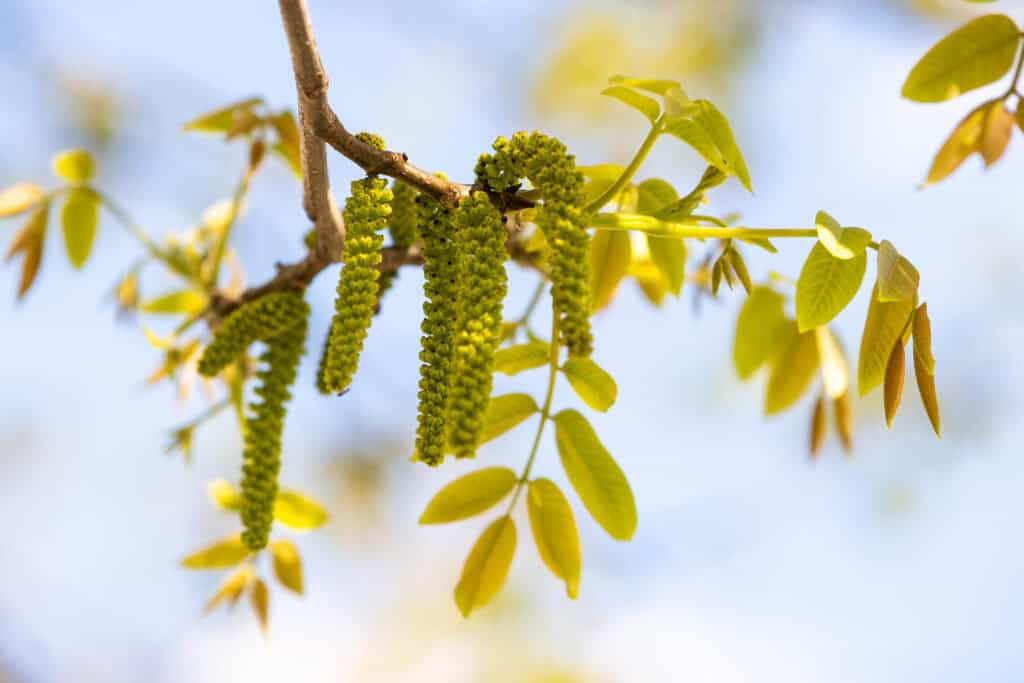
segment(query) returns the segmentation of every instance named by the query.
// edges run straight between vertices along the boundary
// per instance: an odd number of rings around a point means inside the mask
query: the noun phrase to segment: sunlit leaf
[[[915,376],[920,396],[931,424],[937,436],[941,436],[940,414],[934,380],[935,361],[931,349],[931,332],[927,309],[927,304],[922,304],[914,314],[913,331]]]
[[[502,516],[490,524],[479,537],[466,560],[458,583],[454,592],[455,601],[463,616],[468,617],[474,609],[485,606],[499,592],[505,581],[516,547],[516,532],[514,522],[507,516]]]
[[[848,305],[859,289],[866,271],[867,257],[865,251],[850,259],[837,258],[820,242],[815,242],[803,266],[797,283],[796,296],[796,316],[800,331],[804,332],[829,322]]]
[[[825,399],[824,395],[819,395],[816,400],[813,409],[812,414],[810,434],[810,450],[812,457],[816,457],[827,434],[828,427],[825,406]]]
[[[882,383],[891,351],[906,329],[915,308],[914,299],[889,302],[883,302],[878,300],[878,286],[876,282],[870,301],[861,342],[858,364],[858,393],[863,396]]]
[[[784,297],[766,286],[756,286],[751,292],[738,314],[733,352],[734,365],[740,378],[747,379],[770,357],[786,329],[787,323],[784,312]]]
[[[13,216],[28,210],[41,201],[45,196],[44,190],[36,184],[28,182],[18,183],[0,191],[0,218]]]
[[[614,379],[591,359],[584,357],[569,358],[562,366],[561,370],[578,396],[592,409],[603,412],[607,411],[615,401],[617,393],[617,388]]]
[[[994,100],[983,104],[970,112],[954,129],[937,154],[928,173],[926,184],[937,182],[945,178],[958,168],[969,155],[978,152],[982,157],[987,167],[1001,157],[1009,141],[1014,119],[1004,108],[1002,100]]]
[[[705,100],[694,100],[686,115],[670,118],[666,125],[665,131],[693,147],[706,161],[728,175],[736,176],[747,190],[751,190],[749,174],[744,160],[736,143],[727,119],[714,105]]]
[[[182,566],[192,569],[220,569],[234,566],[246,559],[251,552],[242,542],[240,535],[236,534],[217,541],[184,558],[181,562]]]
[[[70,262],[76,268],[81,268],[87,260],[93,245],[98,222],[98,198],[92,190],[82,187],[77,187],[69,190],[61,211],[61,223],[66,251]]]
[[[494,371],[513,376],[523,371],[539,367],[548,364],[550,355],[549,344],[538,342],[532,342],[499,349],[495,354]]]
[[[292,113],[286,110],[279,113],[271,118],[271,123],[278,135],[278,141],[272,146],[272,150],[280,155],[288,164],[295,176],[301,178],[301,164],[300,141],[299,133],[295,119]]]
[[[266,584],[262,579],[256,577],[249,583],[249,592],[250,604],[259,621],[262,631],[265,633],[268,627],[269,609],[269,593]]]
[[[143,312],[154,314],[193,314],[201,312],[207,305],[206,296],[200,292],[190,289],[184,289],[162,295],[143,303],[140,308]]]
[[[556,414],[553,419],[556,427],[556,440],[561,461],[566,474],[584,505],[595,521],[615,540],[629,540],[634,534],[637,523],[637,514],[632,492],[623,472],[599,440],[593,429],[584,417],[575,410],[567,409]]]
[[[622,279],[628,271],[631,258],[631,247],[629,235],[623,232],[605,231],[597,231],[591,241],[590,253],[591,275],[591,292],[594,311],[598,311],[609,303]]]
[[[887,364],[884,381],[884,408],[887,427],[891,429],[893,420],[901,400],[905,375],[905,349],[902,341],[897,341],[891,352]]]
[[[23,298],[35,281],[41,262],[49,214],[49,203],[44,201],[30,215],[26,222],[14,235],[5,255],[5,260],[12,260],[18,253],[22,255],[21,271],[17,293],[18,299]]]
[[[655,122],[660,114],[661,109],[659,103],[654,99],[623,86],[613,86],[604,90],[601,94],[614,98],[642,113],[651,123]]]
[[[987,168],[1001,158],[1008,145],[1014,125],[1014,116],[1006,109],[1001,101],[997,101],[986,108],[986,115],[978,151],[983,159]]]
[[[281,489],[278,493],[274,503],[273,516],[275,520],[293,529],[300,530],[308,530],[320,527],[327,521],[328,515],[320,504],[299,492]]]
[[[634,78],[622,75],[614,75],[608,79],[612,83],[639,89],[654,93],[660,95],[664,95],[674,89],[680,89],[681,87],[679,82],[672,80]]]
[[[849,369],[843,352],[834,334],[826,327],[822,326],[815,329],[816,339],[825,393],[829,398],[834,399],[848,392],[849,384]]]
[[[492,397],[487,410],[481,443],[489,441],[501,435],[515,427],[533,415],[539,412],[539,408],[532,396],[522,393],[513,393]]]
[[[678,194],[671,184],[661,178],[649,178],[636,185],[637,199],[636,212],[644,214],[655,214],[664,207],[678,200]]]
[[[835,425],[844,449],[848,453],[852,450],[853,444],[853,418],[851,402],[849,392],[847,392],[832,401],[832,405]]]
[[[883,240],[879,245],[877,262],[878,274],[878,297],[880,301],[889,302],[913,299],[916,295],[920,279],[919,272],[907,259],[900,254],[890,242]]]
[[[272,560],[274,574],[281,585],[298,594],[303,594],[303,571],[301,558],[294,544],[288,540],[275,540],[269,544]]]
[[[973,20],[949,34],[930,49],[913,68],[902,88],[902,96],[920,102],[938,102],[950,99],[997,80],[1008,72],[1012,66],[1021,32],[1009,17],[1002,15],[986,15]]]
[[[667,292],[667,284],[660,270],[648,259],[634,260],[630,265],[628,273],[637,283],[646,299],[655,306],[660,306]]]
[[[92,155],[84,149],[70,149],[62,152],[55,156],[52,163],[55,174],[66,181],[73,184],[80,184],[87,183],[93,176],[95,172],[95,164]]]
[[[648,250],[651,261],[662,275],[668,292],[678,297],[685,279],[685,268],[687,252],[683,238],[661,237],[646,235]]]
[[[447,523],[464,519],[477,515],[496,505],[514,489],[518,477],[512,470],[505,467],[488,467],[462,476],[443,487],[429,502],[419,520],[421,525]]]
[[[225,107],[206,113],[184,124],[183,129],[189,131],[215,133],[227,133],[235,123],[236,116],[244,112],[249,112],[263,102],[262,98],[254,97],[234,103]]]
[[[247,564],[234,571],[222,582],[215,593],[204,607],[204,611],[210,611],[226,600],[232,606],[237,603],[245,588],[255,577],[253,566]]]
[[[581,556],[578,534],[573,514],[568,502],[556,484],[547,479],[541,478],[529,482],[527,506],[530,525],[537,548],[543,562],[557,577],[565,582],[568,597],[575,599],[578,594],[581,566]]]
[[[826,249],[835,257],[841,259],[852,259],[863,253],[871,240],[871,233],[861,228],[840,226],[837,221],[824,211],[819,211],[816,217],[816,226],[819,240]]]
[[[207,493],[212,502],[219,508],[223,510],[233,511],[237,511],[241,509],[242,503],[241,495],[229,481],[222,479],[217,479],[209,482],[207,486]]]
[[[765,395],[764,411],[767,416],[778,413],[794,404],[808,388],[819,365],[819,357],[815,332],[799,332],[796,323],[788,321],[777,351],[771,361],[771,369]]]

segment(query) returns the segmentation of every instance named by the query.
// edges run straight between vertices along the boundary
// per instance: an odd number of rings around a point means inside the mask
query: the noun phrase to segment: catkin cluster
[[[280,467],[281,441],[287,402],[291,397],[289,388],[294,382],[299,362],[304,349],[309,309],[301,294],[294,292],[275,292],[241,306],[226,319],[199,361],[199,371],[206,376],[214,376],[235,359],[254,341],[264,342],[265,348],[259,358],[263,365],[256,371],[257,385],[254,392],[260,400],[250,404],[246,423],[241,486],[242,505],[241,516],[244,528],[241,540],[254,552],[266,547],[273,520],[273,509],[277,493],[277,479]]]
[[[388,227],[392,243],[396,247],[407,248],[415,242],[417,238],[418,213],[416,205],[417,191],[410,186],[397,180],[392,185],[391,212]],[[398,275],[398,270],[390,270],[380,274],[378,298],[390,289]]]
[[[493,145],[494,153],[482,155],[475,166],[478,180],[493,190],[504,191],[517,186],[521,178],[527,178],[544,198],[538,209],[536,220],[551,249],[550,259],[553,303],[559,322],[561,338],[572,356],[589,356],[593,345],[589,319],[591,308],[589,288],[589,240],[587,220],[584,210],[583,176],[576,168],[574,158],[560,141],[537,132],[530,134],[518,132],[509,140],[500,137]]]

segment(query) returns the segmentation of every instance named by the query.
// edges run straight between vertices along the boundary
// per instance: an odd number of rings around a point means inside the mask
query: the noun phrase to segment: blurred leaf
[[[906,258],[901,255],[889,241],[884,240],[879,244],[877,265],[878,273],[878,300],[888,302],[913,299],[916,295],[918,289],[920,276],[917,270]]]
[[[783,308],[784,297],[768,287],[758,286],[751,291],[738,315],[733,352],[734,365],[740,378],[747,379],[769,358],[786,330],[787,324]]]
[[[154,314],[195,314],[204,310],[208,302],[204,294],[190,289],[184,289],[162,295],[143,303],[140,309],[144,312]]]
[[[660,114],[660,105],[656,100],[641,94],[629,88],[621,86],[614,86],[604,90],[601,94],[612,97],[622,102],[643,114],[651,123],[655,122]]]
[[[647,243],[651,261],[656,267],[664,279],[667,291],[678,297],[685,279],[685,268],[687,252],[683,238],[661,237],[646,234]]]
[[[747,190],[751,191],[749,174],[745,162],[733,136],[729,123],[721,112],[712,104],[706,100],[695,100],[686,115],[672,118],[667,121],[665,131],[690,145],[709,163],[728,175],[736,176]]]
[[[591,359],[583,357],[569,358],[561,367],[563,373],[576,393],[590,408],[602,412],[607,411],[615,401],[617,393],[617,389],[614,379]]]
[[[92,155],[84,149],[70,149],[62,152],[55,156],[52,163],[53,169],[57,176],[72,184],[80,184],[87,183],[93,176],[95,172],[95,164]]]
[[[463,616],[468,618],[472,611],[489,603],[500,590],[504,583],[516,548],[516,532],[514,523],[507,515],[499,518],[489,525],[475,543],[465,562],[461,576],[454,592],[455,601]]]
[[[816,341],[825,391],[829,398],[834,399],[847,393],[849,385],[849,369],[844,355],[834,334],[826,326],[815,328]]]
[[[914,311],[915,303],[913,299],[889,302],[881,302],[878,297],[878,286],[876,282],[870,301],[862,337],[858,365],[858,393],[863,396],[882,383],[890,354],[896,343],[901,337]]]
[[[18,252],[22,254],[21,272],[17,295],[18,299],[23,298],[33,284],[38,272],[42,257],[49,214],[49,202],[44,201],[31,214],[23,226],[15,233],[5,256],[5,260],[10,261]]]
[[[1001,101],[997,101],[987,107],[982,135],[979,145],[979,151],[987,168],[1001,158],[1006,149],[1009,142],[1015,121],[1014,116],[1006,109]]]
[[[301,178],[301,159],[299,131],[294,116],[290,111],[285,110],[271,117],[271,123],[278,135],[278,140],[272,147],[273,151],[277,153],[285,160],[296,177]]]
[[[893,420],[901,400],[905,375],[905,351],[902,341],[898,341],[893,348],[888,359],[884,382],[884,408],[887,427],[891,429]]]
[[[250,582],[249,596],[251,606],[259,621],[262,630],[265,634],[268,627],[269,595],[266,583],[261,579],[257,577]]]
[[[847,392],[833,400],[833,412],[835,425],[844,449],[847,453],[851,451],[853,446],[853,419],[851,402],[849,392]]]
[[[723,256],[733,271],[748,295],[753,289],[753,284],[745,263],[739,251],[733,246],[727,250]]]
[[[656,214],[660,209],[677,201],[679,195],[671,184],[661,178],[651,178],[643,181],[637,185],[637,203],[636,212],[644,214]]]
[[[940,149],[933,161],[926,180],[926,184],[935,183],[947,177],[960,166],[967,157],[977,151],[982,157],[987,167],[1001,157],[1008,143],[1014,119],[1005,109],[1001,100],[997,99],[983,104],[970,112],[956,127]]]
[[[447,523],[464,519],[477,515],[496,505],[512,491],[516,484],[518,477],[513,471],[505,467],[488,467],[462,476],[443,487],[429,502],[419,520],[420,525]]]
[[[206,613],[210,611],[226,600],[230,606],[234,606],[243,593],[246,585],[255,578],[253,566],[247,564],[234,571],[222,582],[215,593],[203,608]]]
[[[494,371],[513,376],[523,371],[539,367],[548,364],[550,353],[548,344],[537,342],[523,344],[498,349],[495,354]]]
[[[281,585],[298,594],[303,594],[303,571],[301,558],[294,544],[287,540],[274,540],[269,545],[272,557],[273,571],[278,581]]]
[[[964,93],[997,80],[1008,72],[1012,66],[1021,32],[1011,19],[1003,15],[986,15],[973,20],[949,34],[930,49],[913,68],[902,88],[902,96],[920,102],[939,102],[954,98]]]
[[[594,312],[602,309],[609,303],[622,279],[628,271],[631,258],[631,247],[629,235],[624,232],[612,231],[597,231],[591,241],[590,253],[591,275],[591,290]]]
[[[206,113],[184,124],[183,130],[188,131],[216,133],[226,133],[230,131],[235,122],[236,116],[244,112],[249,112],[263,102],[262,98],[254,97],[234,103],[225,107]]]
[[[634,78],[622,75],[614,75],[609,78],[609,82],[621,85],[648,91],[660,95],[665,95],[674,89],[681,89],[680,83],[672,80],[666,80]]]
[[[69,191],[61,212],[61,223],[67,255],[73,267],[81,268],[87,260],[94,242],[98,221],[98,197],[91,189],[77,186]]]
[[[863,253],[871,240],[871,233],[861,228],[853,227],[841,227],[836,220],[824,211],[819,211],[816,217],[816,224],[819,241],[832,255],[839,259],[852,259]]]
[[[667,292],[667,284],[660,270],[648,259],[631,262],[628,275],[634,278],[647,300],[655,306],[660,306]]]
[[[575,410],[566,409],[553,416],[556,428],[556,440],[561,461],[566,474],[584,505],[595,521],[615,540],[629,540],[634,534],[637,523],[637,514],[633,494],[621,469],[601,443],[587,420]]]
[[[915,376],[922,402],[934,431],[941,439],[941,425],[939,409],[934,381],[934,372],[935,362],[931,348],[931,334],[930,323],[927,311],[927,304],[922,304],[914,314],[913,331]]]
[[[827,418],[825,412],[825,396],[820,393],[815,402],[812,415],[810,434],[810,450],[812,457],[816,457],[827,434]]]
[[[530,524],[537,548],[543,562],[557,577],[565,582],[568,598],[575,599],[578,594],[581,566],[581,555],[578,535],[572,511],[567,500],[556,484],[544,477],[529,482],[527,507]]]
[[[300,530],[308,530],[320,527],[327,521],[328,515],[320,504],[308,497],[298,492],[289,490],[280,490],[274,502],[273,516],[275,520],[293,529]]]
[[[217,541],[184,558],[181,562],[182,566],[192,569],[219,569],[231,567],[243,561],[250,555],[250,551],[242,542],[239,533]]]
[[[224,479],[216,479],[209,482],[207,486],[207,493],[212,502],[220,509],[230,511],[237,511],[241,509],[242,505],[242,499],[240,494],[231,483]]]
[[[820,242],[815,242],[801,270],[796,289],[796,315],[800,333],[828,323],[849,304],[861,286],[866,270],[867,257],[864,252],[850,259],[837,258]]]
[[[816,334],[812,332],[799,332],[796,323],[788,321],[777,352],[772,360],[771,371],[766,390],[764,409],[765,415],[772,415],[783,411],[795,403],[808,388],[819,365]]]
[[[0,191],[0,218],[10,217],[21,213],[31,208],[45,198],[45,192],[40,186],[29,182],[21,182]]]
[[[513,393],[492,397],[487,410],[481,443],[489,441],[501,435],[510,430],[538,412],[539,408],[532,396],[522,393]]]

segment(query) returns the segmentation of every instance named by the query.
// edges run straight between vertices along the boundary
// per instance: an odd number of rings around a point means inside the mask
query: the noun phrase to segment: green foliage
[[[535,400],[530,395],[521,393],[514,393],[496,396],[491,399],[485,418],[485,422],[481,439],[482,443],[494,439],[517,426],[530,417],[540,411]]]
[[[590,408],[602,412],[607,411],[615,401],[617,393],[617,389],[614,379],[591,359],[587,358],[569,358],[560,368],[563,373],[576,393]]]
[[[848,259],[837,258],[819,240],[812,248],[803,266],[798,280],[796,294],[796,313],[799,331],[804,332],[828,323],[848,305],[859,289],[866,271],[867,259],[865,252]]]
[[[462,476],[441,489],[428,504],[419,520],[419,524],[436,524],[457,521],[477,515],[495,506],[511,492],[517,483],[517,477],[513,471],[504,467],[490,467]]]
[[[871,298],[862,336],[858,366],[858,393],[863,396],[882,383],[889,358],[895,345],[901,339],[915,309],[916,303],[915,299],[909,299],[884,302],[879,299],[879,288],[876,282]]]
[[[567,596],[572,599],[578,597],[581,566],[581,555],[578,535],[572,510],[566,498],[556,484],[546,478],[538,478],[529,483],[527,495],[527,508],[531,528],[538,551],[544,563],[554,575],[565,582]]]
[[[516,531],[514,521],[507,515],[499,518],[490,524],[477,540],[465,562],[461,576],[454,592],[456,604],[464,617],[468,617],[472,611],[489,603],[500,590],[504,583],[516,548]]]
[[[740,378],[747,379],[765,363],[785,331],[784,297],[768,287],[758,286],[753,289],[745,301],[737,319],[733,356],[734,365]]]

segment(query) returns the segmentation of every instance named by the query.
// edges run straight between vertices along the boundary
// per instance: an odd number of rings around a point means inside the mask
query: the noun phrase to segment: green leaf
[[[538,551],[544,563],[554,575],[565,582],[568,598],[575,599],[578,595],[581,566],[581,555],[578,534],[573,514],[568,502],[558,486],[548,479],[540,478],[530,482],[528,490],[527,507],[530,524]]]
[[[42,200],[45,196],[44,190],[36,184],[28,182],[21,182],[0,191],[0,218],[15,216],[31,208]]]
[[[507,515],[499,518],[490,524],[479,537],[466,560],[458,583],[454,592],[455,601],[463,616],[468,618],[474,609],[484,606],[499,592],[505,581],[516,547],[516,532],[514,523]]]
[[[208,495],[213,503],[222,510],[237,511],[241,509],[242,503],[241,495],[230,482],[223,479],[217,479],[210,482],[207,487]]]
[[[677,201],[679,195],[671,184],[661,178],[651,178],[641,182],[637,186],[637,203],[636,212],[644,214],[655,214],[664,207]]]
[[[878,297],[880,301],[889,302],[913,299],[917,293],[920,278],[918,270],[905,257],[901,256],[889,241],[884,240],[879,244],[877,265],[878,271]]]
[[[540,342],[532,342],[499,349],[495,354],[495,360],[494,371],[513,376],[523,371],[546,365],[549,361],[550,351],[548,344]]]
[[[680,83],[672,80],[654,79],[646,79],[634,78],[621,75],[614,75],[608,79],[612,83],[648,91],[660,95],[665,95],[674,89],[681,89]]]
[[[84,149],[70,149],[62,152],[55,156],[52,163],[55,174],[70,183],[75,184],[87,183],[93,176],[95,172],[95,164],[92,155]]]
[[[601,94],[614,98],[624,103],[642,113],[651,123],[655,122],[660,114],[661,109],[659,103],[653,99],[624,86],[614,86],[604,90]]]
[[[272,557],[273,571],[280,584],[299,595],[303,594],[303,576],[302,561],[296,548],[292,542],[287,540],[274,540],[269,545]]]
[[[840,259],[852,259],[863,253],[871,240],[871,233],[861,228],[853,227],[843,228],[830,215],[823,211],[819,211],[816,217],[816,224],[819,242],[834,256]]]
[[[654,214],[658,218],[664,220],[676,220],[690,216],[704,201],[707,191],[722,184],[729,177],[715,166],[708,166],[696,186],[684,197],[663,206]]]
[[[876,283],[870,301],[862,337],[858,363],[858,395],[863,396],[882,383],[889,357],[894,346],[901,338],[915,309],[916,301],[912,299],[887,302],[880,301],[878,295],[878,284]]]
[[[579,166],[578,169],[584,176],[592,180],[605,180],[613,182],[621,176],[625,169],[623,166],[615,164],[598,164],[587,166]]]
[[[257,106],[263,103],[262,98],[256,97],[240,101],[219,109],[208,112],[184,124],[183,130],[188,131],[214,133],[227,133],[232,130],[236,120],[236,116],[245,113],[249,113]]]
[[[583,357],[569,358],[562,366],[561,370],[578,396],[592,409],[602,412],[607,411],[616,400],[617,388],[614,379],[591,359]]]
[[[245,560],[250,555],[250,550],[242,543],[240,535],[236,534],[217,541],[188,556],[181,561],[182,566],[192,569],[219,569],[231,567]]]
[[[631,258],[631,247],[629,235],[624,232],[598,231],[591,241],[590,255],[591,273],[591,292],[594,311],[600,310],[609,303],[622,279],[628,271]]]
[[[301,158],[299,133],[294,116],[290,111],[285,110],[272,117],[271,122],[278,135],[278,141],[272,145],[272,150],[285,160],[296,177],[301,178]]]
[[[747,298],[738,314],[733,352],[734,365],[740,378],[747,379],[771,356],[786,329],[787,322],[784,312],[784,297],[767,286],[755,286]]]
[[[447,523],[464,519],[477,515],[496,505],[512,491],[517,481],[517,476],[511,469],[504,467],[489,467],[462,476],[443,487],[429,502],[419,520],[420,525]]]
[[[764,409],[765,415],[772,415],[783,411],[795,403],[803,394],[810,384],[819,365],[819,357],[815,332],[799,332],[796,323],[789,321],[771,365],[771,371],[766,390]]]
[[[195,314],[200,312],[207,306],[207,300],[205,294],[189,289],[184,289],[162,295],[143,303],[140,309],[144,312],[154,314]]]
[[[82,187],[75,187],[69,191],[61,212],[61,223],[67,255],[73,267],[81,268],[87,260],[94,242],[98,221],[98,197],[92,190]]]
[[[615,540],[629,540],[634,534],[637,523],[637,514],[633,494],[621,469],[601,443],[587,420],[578,411],[566,409],[553,416],[556,428],[556,441],[561,461],[567,476],[592,518]]]
[[[819,241],[812,248],[803,266],[797,283],[796,296],[796,315],[800,333],[829,322],[848,305],[859,289],[866,271],[867,255],[863,252],[850,260],[836,257]]]
[[[975,19],[949,34],[929,50],[913,68],[902,88],[902,96],[920,102],[939,102],[954,98],[964,93],[997,80],[1007,73],[1012,66],[1021,32],[1009,17],[1002,15],[986,15]]]
[[[275,520],[293,529],[300,530],[310,530],[322,526],[328,518],[326,511],[315,501],[296,491],[280,490],[274,503],[273,516]]]
[[[678,298],[685,279],[685,268],[687,251],[683,238],[661,237],[646,234],[649,255],[652,262],[664,278],[667,290]]]
[[[751,191],[749,173],[741,153],[736,143],[727,119],[715,106],[706,100],[695,100],[684,115],[672,118],[667,122],[665,131],[693,147],[706,161],[728,175],[736,176],[747,190]]]
[[[481,444],[494,439],[515,427],[533,415],[539,412],[539,408],[532,396],[522,393],[513,393],[492,397],[489,403],[485,419],[485,424],[481,440]]]

